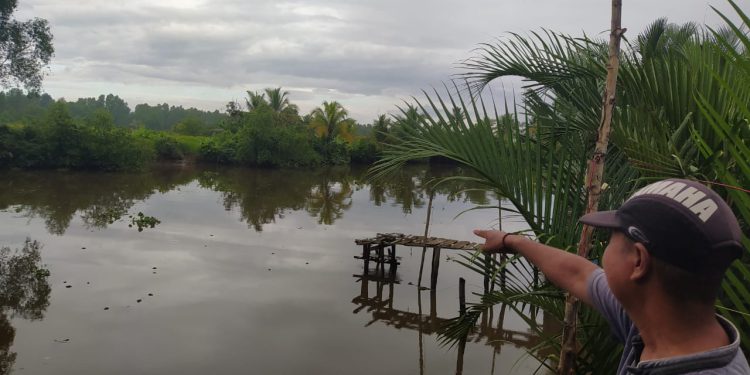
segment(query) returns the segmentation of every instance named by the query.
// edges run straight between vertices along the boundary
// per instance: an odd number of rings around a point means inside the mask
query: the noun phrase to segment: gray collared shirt
[[[739,334],[735,326],[723,317],[717,315],[717,319],[729,336],[730,344],[722,347],[699,353],[647,361],[640,361],[640,356],[643,349],[643,344],[639,332],[621,305],[612,294],[603,271],[599,268],[588,279],[588,292],[595,309],[599,311],[609,323],[613,333],[617,340],[624,344],[624,351],[617,371],[617,375],[656,375],[693,374],[708,375],[713,374],[746,375],[750,374],[750,368],[746,359],[740,348],[740,341]]]

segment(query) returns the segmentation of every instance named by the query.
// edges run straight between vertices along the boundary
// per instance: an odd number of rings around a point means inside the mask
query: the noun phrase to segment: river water
[[[484,284],[481,276],[457,263],[459,251],[442,250],[438,283],[433,293],[416,288],[422,248],[397,247],[397,256],[401,257],[394,279],[365,278],[355,239],[386,232],[423,234],[428,200],[424,185],[433,177],[461,173],[448,167],[408,167],[388,182],[374,185],[363,179],[364,170],[341,168],[295,171],[169,166],[134,175],[53,171],[0,172],[0,246],[19,250],[27,237],[41,244],[41,261],[35,265],[50,271],[46,284],[26,289],[23,299],[0,304],[0,368],[23,374],[455,374],[458,350],[440,345],[435,330],[439,323],[458,314],[458,277],[466,277],[468,302],[476,302]],[[529,374],[539,366],[525,351],[538,342],[522,317],[504,309],[487,318],[467,344],[462,367],[466,374]],[[442,186],[435,194],[430,231],[432,236],[474,241],[471,229],[497,226],[497,209],[472,210],[456,218],[457,213],[479,205],[497,205],[496,196],[479,191],[460,191],[462,186]],[[161,222],[140,232],[134,221],[140,212]],[[429,285],[431,251],[427,252],[424,280]],[[522,224],[505,219],[504,228],[519,229]]]

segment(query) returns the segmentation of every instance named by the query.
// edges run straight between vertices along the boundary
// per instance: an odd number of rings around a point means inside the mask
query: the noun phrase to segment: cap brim
[[[578,220],[582,223],[597,227],[606,228],[620,228],[621,224],[620,220],[615,216],[616,211],[602,211],[584,215]]]

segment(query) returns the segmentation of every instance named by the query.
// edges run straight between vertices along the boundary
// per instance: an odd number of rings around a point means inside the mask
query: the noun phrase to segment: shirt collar
[[[737,328],[728,320],[720,315],[716,315],[719,322],[728,335],[731,344],[717,348],[708,351],[686,355],[660,359],[638,362],[636,366],[628,366],[626,371],[630,374],[639,375],[664,375],[681,374],[690,371],[690,372],[723,367],[729,364],[736,356],[740,346],[740,337]],[[643,346],[642,340],[640,334],[635,334],[631,339],[631,344],[634,349],[638,351],[635,361],[639,361],[640,356]]]

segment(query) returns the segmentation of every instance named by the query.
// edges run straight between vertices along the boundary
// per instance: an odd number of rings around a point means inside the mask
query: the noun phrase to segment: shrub
[[[157,158],[161,160],[180,160],[184,158],[185,154],[183,145],[175,139],[171,137],[164,135],[160,135],[154,139],[154,148]]]
[[[376,143],[372,138],[361,138],[352,143],[350,147],[350,154],[351,162],[362,164],[371,164],[377,160],[380,152]]]

